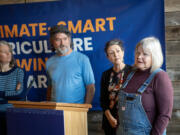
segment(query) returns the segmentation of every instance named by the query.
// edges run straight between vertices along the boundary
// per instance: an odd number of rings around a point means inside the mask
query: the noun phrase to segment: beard
[[[56,53],[61,55],[65,55],[69,50],[70,48],[64,46],[64,45],[59,46],[61,47],[56,48]],[[64,49],[61,48],[66,47]]]

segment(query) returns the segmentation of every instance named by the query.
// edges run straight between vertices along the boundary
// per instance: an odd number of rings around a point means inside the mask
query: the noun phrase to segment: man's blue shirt
[[[73,103],[84,103],[86,91],[86,86],[90,84],[94,84],[95,82],[93,73],[91,65],[88,57],[82,53],[73,51],[73,52],[68,55],[64,56],[60,56],[56,55],[52,56],[46,63],[46,67],[49,78],[48,82],[51,87],[52,85],[52,90],[51,97],[52,101],[58,102]]]

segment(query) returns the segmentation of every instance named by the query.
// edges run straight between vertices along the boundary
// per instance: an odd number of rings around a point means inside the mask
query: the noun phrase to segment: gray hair
[[[136,52],[138,47],[141,46],[142,46],[142,47],[144,51],[147,50],[151,52],[152,57],[152,61],[151,72],[152,72],[157,69],[161,67],[163,63],[163,57],[162,50],[160,42],[157,38],[153,37],[149,37],[142,39],[137,45],[135,51]]]
[[[109,41],[108,41],[105,46],[104,50],[106,54],[106,56],[107,54],[108,56],[107,51],[110,46],[117,45],[121,48],[122,51],[124,51],[123,42],[119,39],[113,39]]]
[[[69,37],[71,37],[71,33],[65,25],[54,25],[56,26],[52,26],[50,30],[50,37],[52,37],[56,34],[59,33],[63,33],[67,35]]]
[[[67,35],[71,40],[71,42],[70,46],[73,50],[73,43],[71,37],[71,33],[65,25],[54,25],[56,26],[52,26],[49,32],[50,34],[50,39],[51,39],[58,33],[63,33]],[[51,50],[54,51],[55,51],[55,47],[54,49],[53,45],[51,45]]]
[[[13,56],[13,51],[11,45],[7,42],[3,40],[1,41],[0,42],[0,46],[3,45],[9,46],[8,47],[11,54],[11,60],[9,66],[12,67],[16,65],[16,62]]]

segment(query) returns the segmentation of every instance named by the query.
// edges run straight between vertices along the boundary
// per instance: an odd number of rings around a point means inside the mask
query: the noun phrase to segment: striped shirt
[[[6,72],[0,72],[0,104],[7,103],[7,100],[12,100],[23,99],[25,97],[24,86],[24,71],[20,68],[16,66],[15,65],[12,69]],[[19,82],[21,86],[20,89],[16,90],[17,85]]]

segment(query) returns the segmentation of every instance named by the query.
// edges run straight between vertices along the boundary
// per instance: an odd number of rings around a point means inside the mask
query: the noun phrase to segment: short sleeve
[[[83,79],[85,83],[85,85],[94,84],[95,82],[93,71],[88,57],[84,55],[84,58],[82,60],[82,69]]]

